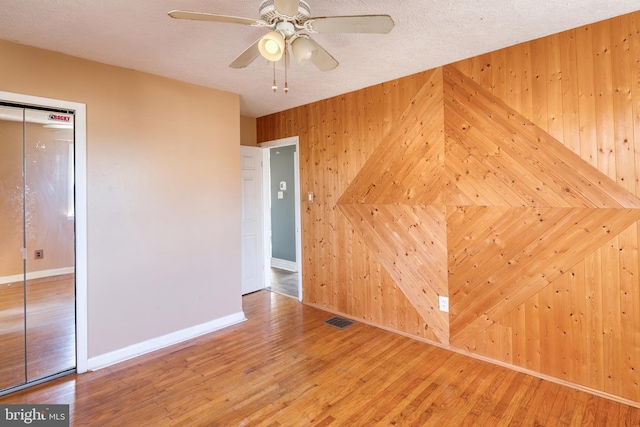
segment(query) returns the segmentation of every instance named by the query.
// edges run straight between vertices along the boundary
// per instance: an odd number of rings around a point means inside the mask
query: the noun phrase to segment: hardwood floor
[[[73,426],[231,426],[246,425],[279,426],[326,425],[355,426],[386,425],[406,426],[583,425],[601,426],[640,425],[640,410],[477,360],[369,326],[357,323],[341,331],[323,323],[331,314],[302,305],[295,300],[266,290],[243,296],[243,307],[249,321],[99,371],[57,379],[47,384],[0,398],[0,403],[33,403],[70,404]]]
[[[268,290],[298,299],[299,294],[298,273],[284,270],[272,267],[271,270],[270,286]]]
[[[0,389],[6,388],[52,375],[75,367],[75,281],[73,273],[49,277],[27,280],[25,293],[22,283],[12,283],[0,285]],[[24,300],[26,294],[26,305]]]
[[[27,338],[27,377],[29,381],[55,374],[62,371],[75,368],[76,363],[75,308],[75,274],[63,275],[31,280],[27,280],[27,310],[26,314]]]

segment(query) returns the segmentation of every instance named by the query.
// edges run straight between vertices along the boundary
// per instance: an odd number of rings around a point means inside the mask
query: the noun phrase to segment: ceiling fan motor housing
[[[290,37],[294,34],[295,34],[296,30],[294,26],[295,25],[290,22],[286,21],[281,21],[276,24],[276,31],[278,31],[282,33],[287,40]]]
[[[310,8],[307,2],[303,0],[299,0],[298,13],[294,16],[288,16],[280,14],[275,8],[273,0],[265,0],[260,4],[259,11],[261,19],[270,25],[283,20],[294,22],[299,25],[302,25],[310,16]]]

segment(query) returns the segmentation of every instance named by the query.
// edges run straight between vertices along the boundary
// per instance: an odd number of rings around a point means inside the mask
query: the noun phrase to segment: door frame
[[[87,189],[86,122],[86,104],[50,98],[0,91],[0,100],[28,106],[74,111],[74,128],[75,184],[75,269],[76,291],[76,373],[85,373],[88,369],[88,344],[87,287],[88,272],[87,255]]]
[[[296,149],[294,157],[294,178],[295,232],[296,258],[296,266],[298,274],[298,301],[303,302],[302,275],[302,255],[301,232],[301,206],[300,183],[299,146],[299,137],[296,136],[263,142],[257,145],[263,149],[263,204],[264,220],[263,225],[264,235],[263,239],[264,245],[265,288],[270,285],[269,281],[271,276],[271,234],[270,199],[271,194],[270,181],[270,148],[289,146],[295,145]]]

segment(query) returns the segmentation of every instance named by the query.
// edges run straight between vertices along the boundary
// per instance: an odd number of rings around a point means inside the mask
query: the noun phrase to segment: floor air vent
[[[324,321],[324,323],[342,330],[348,327],[354,323],[353,321],[338,316],[334,316],[334,317]]]

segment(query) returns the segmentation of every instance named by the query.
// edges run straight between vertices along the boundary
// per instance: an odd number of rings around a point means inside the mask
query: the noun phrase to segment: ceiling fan
[[[245,68],[261,55],[274,63],[284,58],[286,68],[289,46],[298,64],[312,62],[321,72],[335,69],[339,62],[308,35],[315,33],[374,33],[385,34],[390,32],[394,26],[394,22],[389,15],[370,15],[311,17],[309,4],[304,0],[263,0],[259,6],[260,19],[255,19],[192,11],[174,10],[167,13],[171,18],[180,19],[232,23],[266,28],[271,30],[240,54],[229,66],[233,68]]]

